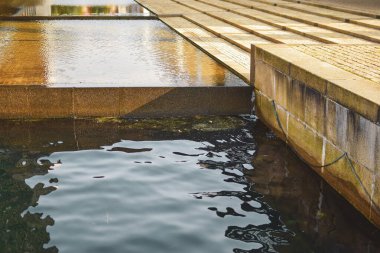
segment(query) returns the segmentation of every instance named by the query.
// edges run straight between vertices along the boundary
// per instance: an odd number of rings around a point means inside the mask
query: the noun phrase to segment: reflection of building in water
[[[31,6],[27,6],[21,9],[20,12],[17,13],[18,16],[51,16],[51,7],[53,0],[44,0],[44,3],[40,5]]]
[[[174,33],[164,25],[156,21],[143,22],[137,21],[128,21],[131,26],[125,26],[123,21],[48,21],[44,22],[2,22],[0,32],[1,38],[7,38],[5,44],[0,44],[0,53],[5,56],[0,59],[0,83],[15,84],[76,84],[84,80],[89,83],[105,83],[109,82],[122,83],[131,83],[134,78],[143,85],[161,83],[168,85],[224,85],[227,73],[225,69],[189,43]],[[104,75],[88,74],[88,69],[98,68],[104,71]],[[144,77],[136,76],[141,69],[147,70]],[[110,45],[124,49],[119,52],[112,50]],[[133,54],[127,50],[137,48]],[[121,73],[117,77],[112,73]],[[91,62],[86,59],[92,58]]]
[[[0,15],[4,16],[8,16],[13,15],[16,13],[17,13],[18,9],[19,8],[7,6],[0,4]]]
[[[120,6],[122,7],[121,10],[124,11],[119,13],[142,13],[144,10],[144,8],[137,4],[132,4],[125,6]]]
[[[48,16],[71,15],[126,15],[133,14],[137,15],[141,14],[145,16],[146,15],[150,15],[150,12],[141,6],[136,3],[134,3],[123,5],[60,5],[54,4],[54,0],[45,0],[44,3],[45,4],[33,6],[26,6],[16,15],[21,16]]]
[[[248,243],[257,243],[262,245],[262,248],[260,248],[260,252],[273,253],[277,253],[276,247],[280,246],[289,245],[290,238],[292,235],[290,232],[280,226],[278,227],[272,228],[272,224],[266,224],[255,226],[250,224],[245,227],[232,226],[228,226],[228,227],[225,233],[225,236],[231,239],[238,240]],[[238,249],[234,249],[234,253],[245,253],[245,250]]]
[[[20,152],[14,152],[4,149],[0,149],[0,239],[0,248],[2,253],[27,252],[55,253],[59,250],[55,247],[45,248],[44,245],[50,241],[50,237],[46,227],[54,225],[54,221],[49,215],[33,214],[24,211],[31,206],[36,206],[40,196],[48,194],[56,189],[51,186],[46,187],[42,184],[37,184],[33,189],[25,183],[26,179],[36,175],[43,175],[48,173],[49,164],[38,164],[36,159],[33,155]]]
[[[44,48],[45,44],[43,30],[43,23],[37,22],[2,22],[0,26],[0,38],[5,40],[0,45],[0,52],[2,56],[0,59],[0,84],[45,84],[46,82],[47,68],[45,63]]]
[[[183,39],[179,38],[179,36],[163,25],[160,29],[149,29],[145,35],[148,41],[154,41],[154,43],[143,45],[146,47],[153,47],[152,52],[165,52],[157,55],[153,54],[151,56],[155,61],[159,62],[168,69],[170,69],[170,73],[176,73],[172,76],[177,76],[179,84],[182,81],[184,76],[188,76],[188,82],[197,85],[201,84],[205,86],[214,85],[225,85],[227,70],[204,53],[187,41]],[[163,59],[162,55],[166,55],[167,57]]]
[[[316,248],[318,252],[376,252],[371,250],[375,246],[370,242],[379,241],[378,233],[370,233],[377,230],[367,222],[356,211],[319,177],[308,170],[307,165],[300,163],[293,153],[289,150],[277,139],[268,140],[263,136],[258,136],[257,151],[253,161],[255,168],[250,174],[250,179],[254,184],[255,191],[265,196],[264,200],[281,213],[281,219],[295,234],[290,247],[290,252],[309,252],[309,248],[299,251],[306,242]],[[256,231],[248,230],[250,234],[256,235]],[[345,216],[348,213],[351,217]]]
[[[140,14],[148,15],[150,13],[140,6],[136,4],[131,4],[129,5],[118,5],[96,6],[83,6],[61,5],[51,5],[51,11],[50,15],[54,16],[67,15],[79,15],[83,16],[90,15],[117,15]]]

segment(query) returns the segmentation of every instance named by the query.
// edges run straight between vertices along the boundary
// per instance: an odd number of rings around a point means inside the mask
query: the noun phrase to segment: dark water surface
[[[107,119],[90,120],[18,121],[0,121],[0,252],[168,252],[330,252],[380,252],[380,232],[370,225],[350,206],[304,164],[297,159],[286,147],[258,122],[228,117],[205,118],[153,120],[132,120],[128,121]]]

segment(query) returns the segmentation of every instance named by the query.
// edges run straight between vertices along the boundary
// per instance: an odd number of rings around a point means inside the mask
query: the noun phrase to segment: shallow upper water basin
[[[0,84],[7,85],[28,85],[35,84],[53,87],[66,87],[155,86],[233,86],[246,85],[243,81],[159,21],[149,20],[59,20],[53,21],[27,22],[12,22],[8,21],[0,22]]]
[[[378,230],[373,227],[295,156],[260,123],[235,117],[198,117],[187,119],[139,120],[97,119],[91,120],[0,121],[0,253],[43,252],[114,253],[123,252],[144,253],[148,252],[263,253],[303,253],[308,252],[329,253],[380,252]]]
[[[60,16],[64,15],[73,16],[96,16],[100,15],[115,16],[148,16],[152,15],[150,12],[132,0],[14,0],[8,0],[7,4],[14,7],[18,7],[20,9],[15,9],[12,14],[15,16]],[[0,9],[0,15],[1,13],[1,7]]]

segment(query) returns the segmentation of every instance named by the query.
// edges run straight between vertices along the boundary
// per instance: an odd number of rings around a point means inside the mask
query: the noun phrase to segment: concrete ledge
[[[68,16],[0,16],[0,21],[28,21],[49,20],[158,20],[158,17],[156,15],[146,16],[104,16],[106,15],[102,16],[101,15],[97,16],[72,16],[66,15]]]
[[[319,7],[332,10],[341,11],[348,13],[365,16],[373,18],[380,19],[380,12],[377,13],[373,12],[373,13],[364,11],[351,9],[343,7],[338,5],[324,4],[314,2],[295,0],[283,0],[285,1],[307,5]]]
[[[252,48],[252,52],[256,52],[254,56],[256,64],[260,64],[262,62],[271,66],[278,71],[293,78],[302,82],[309,87],[334,100],[365,117],[373,122],[380,124],[380,84],[371,81],[337,67],[296,50],[287,45],[257,45]]]
[[[315,6],[300,4],[300,2],[291,3],[289,2],[279,2],[273,1],[275,2],[264,0],[258,0],[258,2],[270,5],[282,7],[291,10],[299,11],[304,13],[313,14],[320,16],[338,20],[344,22],[352,23],[372,28],[379,29],[378,22],[372,22],[373,19],[369,19],[369,17],[376,18],[376,14],[370,15],[372,14],[365,13],[365,15],[357,15],[348,11],[339,11],[326,8],[327,6],[321,7],[323,6]]]
[[[250,76],[249,64],[246,68],[244,65],[245,61],[241,60],[243,53],[249,60],[249,54],[246,52],[238,52],[239,48],[235,48],[235,46],[230,44],[214,34],[207,31],[197,26],[193,23],[182,17],[182,15],[179,17],[176,16],[167,18],[160,14],[159,19],[173,30],[177,32],[180,36],[188,40],[192,44],[218,62],[247,83],[249,83],[249,74]],[[178,22],[172,20],[177,19],[178,18],[181,20]]]
[[[380,166],[380,125],[378,121],[378,114],[379,103],[370,96],[378,94],[377,84],[369,82],[361,78],[349,79],[354,75],[331,66],[333,71],[329,71],[329,65],[320,66],[316,60],[311,59],[303,65],[301,60],[307,60],[309,56],[300,54],[291,50],[287,52],[278,46],[266,51],[262,46],[255,48],[254,63],[252,67],[255,79],[256,111],[261,120],[276,132],[278,136],[284,140],[318,173],[366,217],[380,228],[380,179],[378,173]],[[346,153],[353,166],[353,169],[347,158],[341,160],[326,168],[313,167],[328,164]],[[357,94],[349,89],[360,81],[360,89],[364,89]],[[367,89],[374,94],[369,94],[369,98],[363,98]],[[276,113],[281,124],[277,122]],[[347,75],[339,78],[342,73]],[[292,67],[298,69],[292,72]],[[288,61],[284,60],[287,54]],[[297,56],[301,56],[299,62]]]
[[[256,91],[256,105],[258,114],[263,122],[269,127],[273,129],[280,138],[286,141],[292,146],[293,150],[309,164],[321,165],[329,163],[339,157],[345,151],[321,134],[315,131],[315,129],[280,106],[277,107],[279,117],[287,134],[286,137],[282,132],[277,123],[273,112],[273,108],[271,103],[272,99],[264,95],[260,91]],[[374,171],[368,168],[354,158],[350,156],[351,161],[359,178],[363,184],[364,189],[356,177],[352,172],[346,159],[342,159],[335,164],[326,168],[321,168],[311,167],[320,175],[368,219],[377,226],[379,227],[380,223],[379,198],[380,188],[378,183],[380,179],[377,174],[377,167]],[[363,145],[365,140],[358,136],[356,140],[360,139],[361,144],[351,143],[351,148],[355,148],[358,152],[363,152]],[[377,130],[377,137],[375,136],[374,141],[379,139],[380,130]],[[372,154],[379,152],[379,146]],[[369,194],[372,197],[368,197],[365,189]],[[353,155],[357,158],[357,153]],[[343,139],[348,138],[344,135]],[[376,130],[371,133],[376,133]]]
[[[248,86],[233,87],[143,87],[89,88],[47,88],[43,86],[0,86],[0,118],[7,119],[25,118],[30,119],[88,117],[158,117],[204,115],[234,115],[250,113],[252,106],[252,87]]]

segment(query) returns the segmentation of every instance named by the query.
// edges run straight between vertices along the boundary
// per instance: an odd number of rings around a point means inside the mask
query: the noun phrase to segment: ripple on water
[[[235,236],[224,235],[224,231],[232,224],[245,227],[249,224],[256,226],[270,224],[270,220],[265,213],[248,212],[241,208],[245,185],[232,183],[225,181],[228,177],[220,172],[224,165],[231,162],[227,150],[217,150],[212,143],[186,140],[158,141],[131,141],[125,140],[109,146],[104,146],[98,150],[85,150],[69,152],[58,152],[42,158],[54,162],[60,160],[63,165],[46,175],[33,177],[26,181],[32,187],[41,182],[48,186],[51,178],[59,179],[54,184],[58,189],[46,196],[42,196],[37,207],[31,207],[28,211],[35,213],[48,211],[50,216],[54,217],[55,225],[48,228],[51,238],[48,246],[56,246],[63,252],[99,252],[118,249],[130,252],[145,252],[154,250],[156,252],[194,252],[201,248],[208,252],[231,252],[234,247],[238,247],[242,242]],[[251,245],[240,245],[246,248],[261,248],[259,243],[252,241]],[[252,202],[252,206],[257,206],[254,200],[245,199],[246,203]],[[213,165],[211,170],[204,170],[207,164]]]
[[[1,84],[42,84],[54,87],[120,87],[193,86],[240,86],[246,83],[174,32],[160,21],[152,20],[61,20],[51,20],[36,22],[16,22],[8,21],[0,23],[0,52],[2,56],[0,63],[1,74],[0,79]],[[32,76],[23,74],[25,69],[35,69]],[[11,63],[12,68],[8,67]]]
[[[376,252],[380,247],[371,227],[361,225],[362,220],[354,217],[352,208],[346,205],[317,177],[289,152],[280,141],[265,134],[268,130],[252,125],[238,124],[237,128],[229,127],[225,130],[201,131],[198,127],[213,121],[199,118],[185,122],[167,120],[150,122],[147,129],[143,128],[144,123],[133,121],[129,123],[122,120],[91,124],[87,121],[75,121],[77,127],[82,130],[73,135],[71,120],[68,125],[55,120],[53,125],[31,121],[21,128],[18,122],[1,122],[0,126],[9,126],[6,131],[0,127],[0,141],[0,226],[7,228],[0,230],[0,252],[96,252],[209,252],[262,253],[347,252]],[[158,125],[171,126],[168,131],[146,130]],[[28,136],[28,145],[26,149],[24,141],[14,136]],[[127,128],[128,124],[133,124],[134,128]],[[78,146],[87,148],[78,151]],[[73,136],[80,137],[73,141]]]

